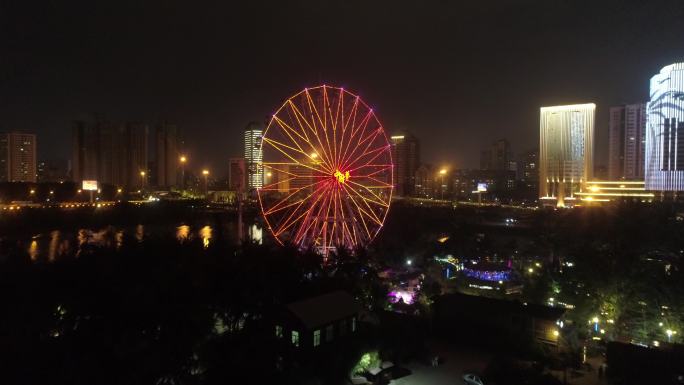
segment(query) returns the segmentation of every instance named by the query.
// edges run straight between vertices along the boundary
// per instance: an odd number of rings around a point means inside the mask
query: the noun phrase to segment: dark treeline
[[[299,383],[308,375],[319,375],[327,384],[344,378],[358,358],[354,349],[348,354],[339,354],[314,370],[293,369],[277,370],[276,363],[279,352],[271,333],[272,317],[282,304],[338,289],[346,290],[362,301],[366,310],[380,306],[387,292],[372,271],[374,264],[363,251],[353,257],[342,251],[324,263],[316,253],[301,253],[289,247],[275,249],[251,244],[233,248],[217,234],[206,250],[200,240],[181,243],[166,239],[147,239],[142,244],[129,239],[118,249],[84,248],[79,253],[51,262],[31,261],[24,250],[11,249],[0,256],[0,302],[3,307],[0,318],[1,384],[168,384]]]

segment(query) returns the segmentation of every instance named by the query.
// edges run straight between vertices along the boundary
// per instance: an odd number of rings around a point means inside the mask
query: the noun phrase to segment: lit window
[[[326,328],[326,342],[329,342],[333,340],[334,334],[333,336],[334,331],[333,329],[333,325],[328,325]]]
[[[282,326],[278,325],[276,325],[275,328],[275,334],[277,338],[282,338],[283,336],[283,330]]]
[[[299,333],[296,331],[292,331],[291,335],[291,339],[292,343],[295,347],[299,347]]]
[[[351,321],[351,331],[354,332],[356,331],[356,317],[353,317]]]
[[[313,345],[314,347],[319,346],[321,341],[320,342],[321,336],[321,331],[319,330],[315,330],[313,333]]]

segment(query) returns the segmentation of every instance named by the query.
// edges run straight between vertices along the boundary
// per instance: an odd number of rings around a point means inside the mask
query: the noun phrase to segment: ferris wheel
[[[389,208],[393,189],[393,168],[390,145],[382,125],[371,108],[359,97],[343,88],[324,86],[305,89],[286,100],[271,118],[262,139],[264,185],[257,190],[263,217],[269,230],[279,244],[292,243],[303,249],[314,247],[325,255],[336,248],[343,247],[352,250],[370,243],[382,227]]]

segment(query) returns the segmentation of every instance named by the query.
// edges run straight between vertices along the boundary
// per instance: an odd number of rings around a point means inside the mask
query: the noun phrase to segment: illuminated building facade
[[[263,187],[264,175],[262,161],[263,163],[263,155],[262,144],[263,130],[260,124],[256,122],[250,122],[247,126],[244,132],[244,153],[245,163],[247,170],[247,186],[249,190],[257,189]]]
[[[620,180],[616,181],[590,181],[586,183],[584,191],[574,194],[579,197],[583,205],[601,204],[607,202],[630,201],[651,202],[654,198],[654,193],[646,191],[645,185],[645,181],[633,181]]]
[[[539,191],[542,202],[553,203],[560,207],[570,204],[575,200],[575,193],[581,191],[585,182],[593,177],[593,152],[595,103],[546,107],[540,108],[540,141],[539,164]]]
[[[0,133],[0,182],[36,182],[37,178],[36,139],[36,135],[14,132],[10,133]]]
[[[676,63],[662,68],[660,72],[651,78],[650,85],[650,100],[647,111],[645,179],[645,186],[647,190],[656,191],[684,191],[684,63]]]
[[[408,133],[398,133],[391,136],[391,154],[394,165],[394,179],[393,183],[395,187],[394,193],[399,196],[409,196],[414,194],[414,188],[416,183],[415,178],[415,174],[420,164],[420,145],[418,139],[414,136]]]
[[[643,180],[644,176],[645,135],[646,119],[646,103],[640,103],[611,107],[609,117],[609,145],[608,168],[608,180]]]

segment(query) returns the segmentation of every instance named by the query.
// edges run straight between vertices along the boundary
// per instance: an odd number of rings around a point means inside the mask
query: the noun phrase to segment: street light
[[[672,342],[671,341],[672,336],[673,334],[677,334],[676,331],[675,331],[668,329],[667,331],[666,329],[666,334],[668,338],[668,343]]]
[[[181,155],[179,159],[180,160],[181,168],[181,187],[184,191],[185,187],[185,174],[184,169],[185,171],[185,165],[187,161],[187,157],[185,155]]]
[[[140,171],[141,181],[141,189],[144,189],[145,185],[145,178],[146,172],[144,171]]]
[[[444,168],[443,167],[440,171],[439,169],[439,173],[441,177],[440,190],[440,200],[443,200],[444,191],[445,187],[444,182],[444,176],[447,174],[447,170]]]
[[[205,169],[202,172],[202,173],[204,177],[205,196],[208,195],[208,180],[209,170]]]

